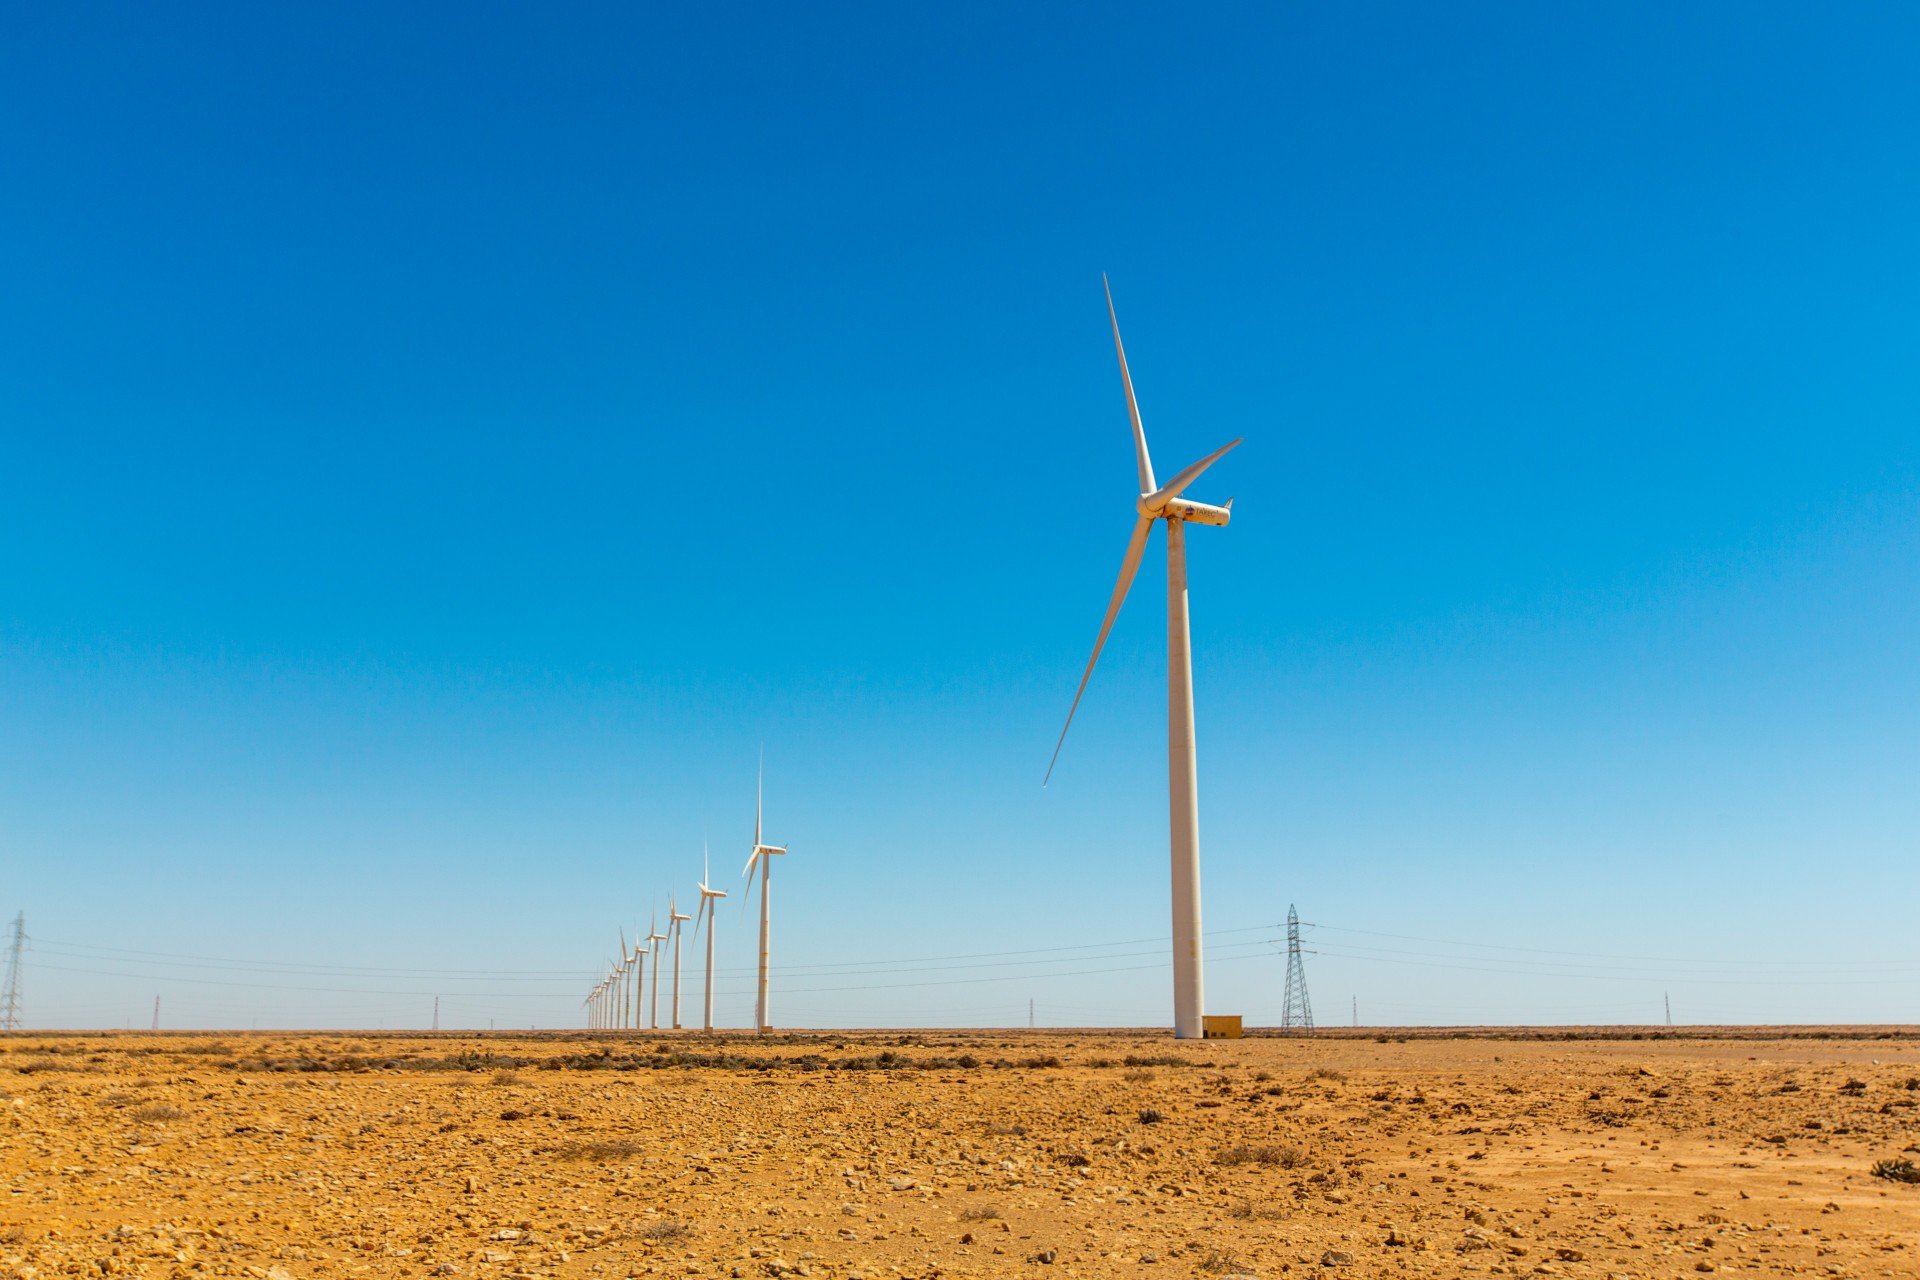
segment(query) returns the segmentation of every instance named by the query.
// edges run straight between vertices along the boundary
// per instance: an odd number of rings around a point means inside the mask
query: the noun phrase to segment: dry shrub
[[[1893,1181],[1910,1184],[1920,1184],[1920,1166],[1916,1166],[1913,1161],[1903,1158],[1881,1159],[1872,1169],[1873,1176]]]
[[[505,1087],[522,1085],[526,1082],[523,1077],[511,1070],[501,1070],[495,1072],[491,1078],[491,1083],[495,1086]]]
[[[1243,1220],[1279,1220],[1286,1216],[1285,1211],[1277,1207],[1262,1204],[1258,1205],[1249,1200],[1240,1202],[1229,1211],[1232,1218]]]
[[[1166,1118],[1164,1114],[1155,1108],[1145,1108],[1140,1111],[1138,1117],[1140,1124],[1155,1124],[1163,1122]]]
[[[1341,1071],[1323,1066],[1314,1068],[1308,1072],[1308,1080],[1323,1080],[1338,1083],[1346,1081],[1346,1075]]]
[[[144,1122],[160,1122],[181,1120],[187,1118],[187,1112],[173,1106],[164,1104],[153,1104],[137,1108],[130,1113],[133,1119]]]
[[[1144,1068],[1131,1068],[1125,1072],[1123,1078],[1129,1082],[1142,1083],[1151,1081],[1155,1078],[1155,1074],[1152,1070]]]
[[[971,1206],[961,1211],[958,1218],[963,1222],[978,1222],[998,1220],[1003,1216],[1001,1210],[996,1206]]]
[[[569,1143],[559,1147],[556,1153],[560,1159],[574,1161],[605,1161],[630,1158],[641,1154],[645,1149],[642,1143],[624,1139],[612,1139]]]
[[[639,1238],[662,1244],[678,1243],[689,1238],[694,1234],[692,1228],[684,1222],[668,1219],[651,1224],[643,1228],[636,1233]]]
[[[1209,1274],[1248,1274],[1248,1265],[1231,1252],[1211,1250],[1201,1258],[1197,1266],[1201,1272]]]
[[[988,1123],[984,1131],[991,1136],[1004,1136],[1023,1137],[1027,1135],[1028,1129],[1023,1125],[1016,1124],[1010,1125],[996,1122]]]
[[[1304,1156],[1299,1148],[1290,1146],[1238,1144],[1222,1151],[1217,1158],[1217,1163],[1228,1168],[1254,1164],[1264,1167],[1296,1168],[1304,1162]]]

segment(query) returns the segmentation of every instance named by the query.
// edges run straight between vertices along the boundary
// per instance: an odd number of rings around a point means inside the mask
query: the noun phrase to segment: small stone
[[[1353,1259],[1351,1254],[1343,1251],[1329,1249],[1321,1254],[1320,1265],[1327,1267],[1339,1267],[1351,1265]]]
[[[1047,1249],[1038,1253],[1033,1256],[1033,1261],[1043,1264],[1051,1265],[1056,1261],[1056,1251],[1052,1249]]]

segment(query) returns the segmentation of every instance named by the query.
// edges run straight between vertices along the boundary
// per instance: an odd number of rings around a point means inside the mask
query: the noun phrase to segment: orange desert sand
[[[955,1032],[740,1035],[21,1034],[0,1039],[0,1276],[611,1276],[1278,1276],[1516,1275],[1690,1277],[1705,1273],[1920,1277],[1920,1186],[1872,1171],[1920,1155],[1920,1040],[1909,1028],[1563,1038],[1502,1032],[1454,1038],[1414,1032],[1183,1043],[1144,1033]]]

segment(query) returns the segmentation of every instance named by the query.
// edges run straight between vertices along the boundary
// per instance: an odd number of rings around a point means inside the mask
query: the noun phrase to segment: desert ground
[[[1378,1033],[1186,1043],[1153,1033],[952,1032],[737,1035],[16,1034],[0,1041],[0,1275],[613,1277],[640,1276],[1317,1276],[1518,1275],[1692,1277],[1704,1272],[1920,1277],[1920,1185],[1874,1174],[1878,1162],[1920,1159],[1920,1035],[1913,1030],[1583,1037]]]

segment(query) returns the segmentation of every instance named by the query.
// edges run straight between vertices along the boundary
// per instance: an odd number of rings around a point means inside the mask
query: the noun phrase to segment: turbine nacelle
[[[1224,528],[1229,522],[1231,513],[1231,500],[1225,505],[1217,506],[1179,498],[1167,500],[1157,511],[1148,511],[1148,495],[1144,495],[1139,499],[1138,508],[1144,518],[1178,519],[1186,522]]]

